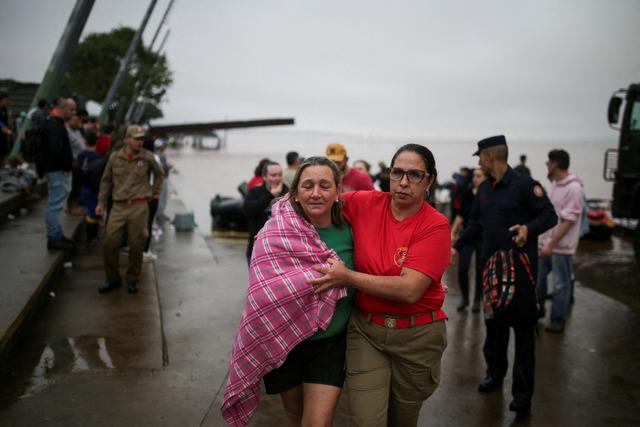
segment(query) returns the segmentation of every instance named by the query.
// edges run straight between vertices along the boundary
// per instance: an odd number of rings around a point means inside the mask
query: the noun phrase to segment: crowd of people
[[[436,160],[428,147],[411,143],[400,148],[376,178],[370,175],[370,164],[362,159],[350,164],[346,149],[340,142],[327,145],[324,157],[301,158],[297,152],[286,153],[287,169],[266,158],[255,170],[256,179],[243,205],[251,223],[248,249],[249,279],[246,301],[229,364],[230,372],[222,408],[223,417],[232,425],[247,425],[257,407],[260,380],[264,382],[267,394],[280,394],[287,426],[331,425],[342,386],[348,387],[350,426],[415,426],[423,403],[439,386],[441,361],[447,344],[444,299],[448,289],[441,279],[453,256],[457,258],[461,300],[456,310],[464,312],[471,302],[472,312],[484,311],[486,334],[483,350],[487,373],[477,386],[480,393],[500,391],[508,366],[509,331],[513,328],[516,339],[510,409],[519,420],[530,416],[534,387],[536,321],[546,316],[547,275],[553,273],[554,288],[551,315],[546,331],[564,332],[572,289],[571,264],[585,210],[581,179],[569,172],[569,154],[561,149],[549,151],[547,163],[550,192],[532,178],[523,155],[517,168],[509,167],[507,139],[501,135],[483,139],[477,143],[478,168],[463,168],[452,199],[450,220],[428,203],[437,184]],[[473,253],[475,276],[470,277]]]
[[[75,250],[77,242],[64,231],[59,218],[64,208],[68,214],[84,216],[87,246],[95,245],[99,236],[100,224],[104,223],[103,253],[106,279],[98,291],[105,293],[121,286],[119,267],[119,251],[128,251],[129,263],[126,278],[129,293],[137,293],[142,262],[157,258],[150,250],[153,223],[168,220],[164,210],[167,202],[168,184],[167,180],[171,166],[164,155],[165,141],[151,138],[142,127],[133,125],[117,130],[110,124],[104,124],[84,111],[78,111],[76,101],[71,98],[57,98],[50,103],[41,99],[35,108],[26,115],[30,122],[26,131],[18,154],[9,156],[19,127],[11,113],[11,97],[5,93],[0,93],[0,184],[4,191],[25,191],[29,196],[39,197],[35,192],[36,175],[47,182],[47,202],[45,211],[46,241],[48,251]],[[35,173],[30,170],[30,164],[35,166]]]

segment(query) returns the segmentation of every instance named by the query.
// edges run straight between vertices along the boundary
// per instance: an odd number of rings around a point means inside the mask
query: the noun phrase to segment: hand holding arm
[[[315,292],[319,293],[340,286],[350,286],[356,289],[378,297],[398,302],[412,304],[418,301],[433,282],[431,278],[415,270],[403,268],[399,276],[378,276],[352,271],[337,260],[329,259],[329,267],[316,266],[315,270],[325,274],[322,278],[310,280],[310,284],[318,286]]]
[[[326,262],[330,265],[327,268],[321,265],[317,265],[312,268],[317,271],[324,274],[322,277],[310,280],[309,284],[316,285],[315,294],[327,291],[336,287],[349,285],[348,281],[349,275],[352,271],[346,267],[342,261],[332,258],[331,258]]]

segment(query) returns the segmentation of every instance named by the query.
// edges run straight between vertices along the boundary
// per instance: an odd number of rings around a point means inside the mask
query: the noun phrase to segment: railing
[[[607,149],[605,152],[604,162],[603,177],[605,181],[611,182],[615,181],[616,177],[618,161],[618,149]]]

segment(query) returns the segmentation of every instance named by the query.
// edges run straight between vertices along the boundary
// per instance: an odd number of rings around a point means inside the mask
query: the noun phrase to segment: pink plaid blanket
[[[249,281],[243,314],[234,343],[229,365],[229,377],[221,409],[223,417],[231,426],[246,426],[256,410],[259,402],[259,381],[265,374],[282,365],[290,351],[299,343],[312,335],[319,329],[326,329],[332,317],[337,300],[346,296],[347,288],[339,288],[317,295],[313,293],[313,288],[307,281],[320,275],[311,266],[325,263],[329,257],[339,257],[322,242],[313,226],[295,212],[286,196],[272,206],[272,216],[257,235],[249,270]]]

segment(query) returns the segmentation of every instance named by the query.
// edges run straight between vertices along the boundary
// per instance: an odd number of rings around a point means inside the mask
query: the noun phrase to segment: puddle
[[[42,345],[32,346],[19,355],[14,356],[11,365],[16,367],[0,382],[0,406],[4,407],[18,399],[28,398],[40,393],[56,383],[56,379],[59,375],[109,371],[117,369],[109,352],[108,339],[104,337],[88,336],[62,338]]]

